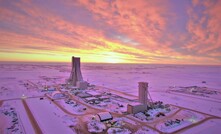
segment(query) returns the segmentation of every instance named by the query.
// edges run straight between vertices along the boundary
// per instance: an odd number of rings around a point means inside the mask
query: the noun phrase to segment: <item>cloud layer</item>
[[[141,0],[138,1],[130,0],[125,1],[117,0],[104,1],[100,0],[81,0],[77,1],[67,0],[41,0],[37,1],[27,0],[10,1],[6,0],[0,0],[0,49],[1,61],[69,61],[71,55],[80,56],[84,62],[100,62],[123,63],[151,63],[174,64],[221,64],[221,17],[219,14],[221,11],[221,1],[217,0],[207,0],[179,1],[155,0],[157,1]],[[45,57],[43,59],[37,57]]]

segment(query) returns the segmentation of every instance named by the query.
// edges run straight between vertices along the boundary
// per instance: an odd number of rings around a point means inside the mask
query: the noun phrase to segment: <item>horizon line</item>
[[[89,64],[145,64],[160,65],[188,65],[203,66],[221,66],[221,64],[194,64],[188,63],[190,64],[170,63],[128,63],[130,62],[126,63],[116,63],[100,62],[82,62],[81,60],[81,63],[86,64],[84,63]],[[71,60],[70,62],[64,61],[0,61],[0,63],[71,63]]]

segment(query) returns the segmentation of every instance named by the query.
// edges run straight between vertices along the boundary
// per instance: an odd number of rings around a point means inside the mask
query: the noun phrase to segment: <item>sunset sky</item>
[[[71,56],[79,56],[83,62],[114,63],[148,63],[171,64],[215,64],[221,65],[221,0],[132,0],[38,0],[0,0],[0,61],[9,61],[68,62],[71,60]]]

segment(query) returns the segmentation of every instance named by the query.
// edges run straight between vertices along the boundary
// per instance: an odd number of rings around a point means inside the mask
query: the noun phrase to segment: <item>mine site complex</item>
[[[214,120],[220,122],[220,117],[206,113],[176,105],[164,103],[163,101],[153,100],[151,94],[148,89],[150,83],[146,82],[138,82],[138,96],[129,94],[101,86],[95,85],[84,80],[81,71],[80,58],[76,57],[72,57],[72,67],[69,78],[65,78],[63,83],[57,84],[58,78],[50,78],[46,76],[41,76],[40,79],[34,80],[25,80],[19,81],[19,87],[23,87],[26,88],[22,91],[22,95],[18,97],[8,97],[11,92],[6,87],[2,86],[0,94],[4,99],[0,100],[1,133],[73,133],[109,133],[107,134],[117,133],[128,134],[133,133],[137,134],[150,133],[158,134],[167,133],[185,133],[185,131],[194,128],[196,128],[206,122]],[[197,87],[170,87],[167,92],[176,93],[184,92],[183,95],[194,94],[200,95],[205,94],[211,95],[212,94],[220,95],[219,91],[210,91]]]

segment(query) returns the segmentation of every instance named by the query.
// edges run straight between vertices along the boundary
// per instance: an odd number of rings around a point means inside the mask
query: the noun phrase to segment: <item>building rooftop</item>
[[[87,93],[93,96],[102,95],[98,92],[94,91],[88,91]]]
[[[135,106],[144,105],[138,102],[131,102],[133,103],[129,103],[128,105]]]
[[[104,121],[113,119],[113,118],[110,112],[101,112],[97,114],[99,116],[100,120],[100,121]]]

